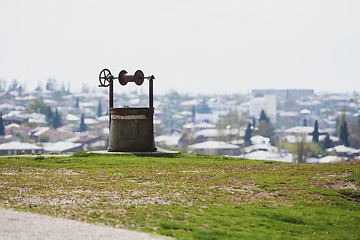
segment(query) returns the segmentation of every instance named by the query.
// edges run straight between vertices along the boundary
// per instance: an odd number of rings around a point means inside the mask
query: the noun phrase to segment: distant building
[[[213,123],[217,123],[220,117],[223,116],[236,109],[236,107],[233,103],[223,102],[213,101],[209,101],[207,105],[208,105],[210,111],[208,112],[197,112],[196,115],[195,120],[198,121],[205,121]]]
[[[212,123],[217,123],[219,119],[219,115],[214,113],[196,113],[196,121],[204,121]]]
[[[217,115],[218,116],[223,116],[227,114],[231,111],[235,109],[235,105],[227,103],[214,102],[210,102],[209,105],[210,108],[212,113]]]
[[[61,141],[53,143],[45,143],[45,145],[44,150],[47,152],[51,152],[68,153],[73,153],[84,150],[83,147],[84,146],[80,143],[76,143]]]
[[[230,144],[225,142],[217,141],[205,141],[207,142],[203,142],[191,145],[187,148],[191,149],[191,152],[195,153],[199,153],[213,155],[231,155],[235,156],[240,154],[240,147],[236,145]]]
[[[17,142],[7,142],[9,143],[0,144],[0,154],[9,154],[28,153],[44,153],[44,148],[38,146],[34,144]]]
[[[266,95],[262,97],[257,97],[250,100],[249,112],[249,116],[254,118],[259,119],[261,111],[264,110],[268,118],[270,119],[271,123],[275,123],[276,121],[276,96],[274,95]]]
[[[181,139],[181,134],[177,132],[172,133],[174,134],[168,135],[164,135],[156,136],[155,138],[155,142],[158,144],[165,144],[166,146],[177,147],[179,143],[180,137]]]
[[[299,98],[313,96],[315,95],[315,93],[313,89],[255,89],[253,90],[252,91],[252,95],[257,96],[272,95],[276,95],[277,97],[286,98]]]
[[[185,124],[182,128],[192,132],[197,131],[199,131],[205,129],[215,129],[217,125],[205,122],[201,122],[194,124],[196,123],[190,122],[192,123]]]
[[[344,146],[345,145],[339,145],[334,147],[326,150],[329,152],[334,152],[339,156],[343,157],[354,158],[360,156],[360,149],[356,149]]]
[[[31,139],[37,142],[40,142],[41,137],[45,137],[49,142],[55,142],[66,137],[66,136],[70,134],[67,134],[59,132],[57,129],[52,129],[48,127],[37,127],[31,131],[29,135],[30,139]]]
[[[11,124],[6,126],[5,129],[5,133],[8,135],[16,135],[18,133],[25,137],[27,137],[31,131],[32,129],[29,127],[24,126],[14,123]]]
[[[108,143],[108,135],[100,131],[85,131],[71,138],[64,140],[67,142],[77,143],[81,143],[83,147],[84,150],[95,150],[104,149]]]
[[[252,136],[251,139],[250,138],[252,144],[256,145],[261,144],[265,144],[270,145],[270,138],[265,137],[258,135],[254,135],[256,136]]]
[[[14,123],[20,125],[21,125],[25,122],[28,121],[28,118],[20,116],[6,116],[6,114],[3,118],[4,127],[5,126],[6,126]]]

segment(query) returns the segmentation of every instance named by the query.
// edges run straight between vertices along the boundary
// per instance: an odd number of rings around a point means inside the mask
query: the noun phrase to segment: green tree
[[[345,105],[342,109],[342,113],[340,117],[339,122],[338,122],[336,130],[337,130],[337,135],[341,141],[345,146],[349,146],[348,136],[349,137],[347,126],[346,111],[346,107]]]
[[[195,107],[193,104],[192,109],[192,118],[191,119],[194,124],[196,116],[195,113]]]
[[[296,141],[293,145],[292,150],[293,161],[297,163],[306,163],[306,161],[308,153],[309,148],[307,143],[306,140],[306,135],[304,134],[294,136],[296,137]]]
[[[168,97],[166,98],[172,101],[180,101],[178,100],[182,98],[182,97],[179,93],[173,90],[171,90],[167,95],[166,97]]]
[[[348,137],[349,137],[347,125],[347,124],[346,120],[345,123],[344,121],[341,127],[340,134],[340,138],[344,145],[348,147],[349,146],[349,142]]]
[[[322,143],[322,149],[325,150],[332,147],[333,144],[331,139],[330,138],[329,134],[327,134]]]
[[[308,143],[307,142],[308,149],[307,156],[310,157],[317,157],[322,154],[322,150],[318,143],[312,142]]]
[[[36,128],[38,126],[37,123],[27,121],[23,123],[23,127],[24,126],[32,128]]]
[[[5,135],[5,131],[3,130],[5,130],[2,116],[2,112],[0,112],[0,135]]]
[[[319,134],[318,125],[318,121],[316,120],[315,122],[314,129],[312,133],[312,141],[317,143],[318,141],[319,143]]]
[[[262,110],[260,114],[260,118],[259,121],[263,121],[270,122],[270,120],[267,116],[264,110]]]
[[[87,84],[83,83],[82,86],[82,92],[85,93],[89,93],[90,91],[89,86]]]
[[[42,91],[41,81],[39,81],[38,85],[35,90],[36,91]]]
[[[338,137],[339,135],[338,136],[338,131],[339,121],[340,121],[338,117],[336,119],[336,125],[335,123],[336,132],[335,130],[334,136]]]
[[[79,97],[76,97],[76,99],[75,108],[79,109]]]
[[[54,78],[49,78],[47,81],[46,86],[46,90],[51,91],[55,91],[57,87],[56,79]]]
[[[79,131],[82,132],[86,131],[87,129],[87,127],[85,123],[85,118],[84,113],[82,113],[81,118],[80,126]]]
[[[18,96],[22,96],[23,90],[22,86],[20,84],[17,90],[18,94]]]
[[[62,100],[63,93],[64,92],[57,90],[53,92],[53,99],[58,102]]]
[[[0,92],[4,92],[6,88],[6,81],[1,79],[0,80]]]
[[[102,107],[101,102],[99,99],[97,111],[97,116],[100,117],[102,116]]]
[[[258,134],[264,137],[266,137],[270,138],[271,141],[274,145],[274,135],[275,137],[274,129],[271,123],[269,118],[266,115],[265,111],[263,109],[260,114],[260,118],[257,126],[256,134]]]
[[[20,132],[16,132],[18,133],[15,133],[15,137],[19,138],[21,142],[25,139],[24,138],[23,134],[20,133]]]
[[[70,93],[70,83],[68,81],[68,85],[66,91],[66,95],[69,95]]]
[[[9,89],[7,90],[12,91],[17,91],[18,89],[19,84],[17,80],[18,79],[13,79],[9,86]]]
[[[212,112],[205,99],[203,99],[203,101],[198,105],[197,110],[198,113],[210,113]]]
[[[349,136],[349,140],[350,146],[351,147],[358,149],[360,149],[360,128],[358,124],[356,119],[353,119],[350,123],[348,127]]]
[[[52,127],[56,129],[61,126],[61,116],[56,108],[55,113],[52,123]]]
[[[50,106],[48,106],[47,109],[46,114],[45,112],[46,120],[50,126],[51,125],[52,125],[54,117],[54,115],[52,111]]]
[[[237,129],[246,124],[247,120],[247,119],[246,115],[242,114],[238,114],[240,113],[235,109],[230,111],[226,114],[227,115],[221,117],[217,124],[217,129],[226,129],[230,127],[231,128],[237,128]]]
[[[218,133],[217,140],[221,141],[230,142],[233,140],[239,140],[240,136],[238,132],[237,132],[240,128],[242,126],[246,124],[247,123],[247,119],[246,115],[242,114],[238,114],[240,113],[235,109],[230,111],[226,114],[227,115],[221,117],[218,122],[215,129],[219,130]]]
[[[49,142],[50,139],[49,136],[41,135],[39,138],[39,142],[43,142],[41,143],[45,142]]]
[[[261,120],[258,124],[257,130],[256,133],[264,137],[268,137],[273,143],[275,134],[274,129],[271,123],[264,120]]]
[[[303,121],[303,126],[307,126],[307,119],[305,117]]]
[[[62,94],[66,94],[65,85],[63,81],[62,80],[61,88],[61,92]]]
[[[340,119],[337,119],[336,126],[336,132],[338,137],[340,137],[341,126],[344,124],[342,123],[346,121],[346,107],[345,105],[342,109],[342,113],[340,117]]]
[[[33,100],[28,106],[26,112],[29,113],[39,113],[44,114],[46,115],[48,111],[48,107],[50,107],[41,100]]]
[[[252,126],[250,122],[249,121],[245,132],[244,138],[245,146],[247,146],[251,145],[252,130]]]

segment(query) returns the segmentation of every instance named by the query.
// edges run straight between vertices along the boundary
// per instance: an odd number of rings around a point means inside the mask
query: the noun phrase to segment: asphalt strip
[[[20,212],[8,209],[0,208],[0,239],[3,240],[50,240],[62,240],[66,239],[87,240],[99,239],[104,240],[147,240],[170,239],[170,238],[146,233],[142,233],[134,231],[103,226],[99,226],[91,224],[79,222],[72,220],[58,218],[26,212]]]

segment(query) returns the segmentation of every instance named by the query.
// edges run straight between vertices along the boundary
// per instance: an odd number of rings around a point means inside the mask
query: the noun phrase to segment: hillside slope
[[[205,155],[153,156],[84,154],[80,153],[70,157],[46,158],[39,156],[23,158],[0,158],[0,206],[82,221],[147,232],[154,232],[182,239],[356,239],[360,237],[360,166],[359,162],[335,164],[288,164],[270,161],[253,161]]]

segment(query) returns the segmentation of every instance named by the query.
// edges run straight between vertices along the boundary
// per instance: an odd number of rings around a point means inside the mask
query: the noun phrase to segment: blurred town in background
[[[311,89],[254,89],[248,94],[209,95],[183,94],[173,91],[161,95],[154,93],[154,122],[156,147],[190,153],[219,155],[290,162],[307,162],[322,163],[360,160],[360,92],[344,93],[316,93]],[[49,79],[42,85],[40,81],[33,91],[28,91],[15,80],[8,82],[0,79],[0,154],[39,153],[71,153],[83,150],[103,150],[107,149],[109,134],[108,97],[108,89],[89,89],[84,84],[81,92],[71,92],[69,86],[59,83],[54,79]],[[141,107],[148,106],[148,95],[136,90],[131,92],[114,92],[114,107]]]

